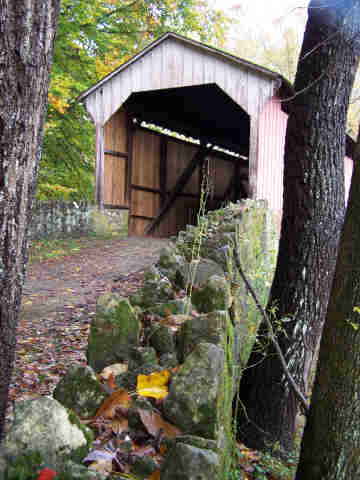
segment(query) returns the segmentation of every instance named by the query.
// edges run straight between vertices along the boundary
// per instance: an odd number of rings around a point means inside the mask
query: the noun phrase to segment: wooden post
[[[125,202],[127,202],[131,210],[131,190],[132,178],[133,144],[134,128],[132,116],[128,115],[127,120],[127,129],[126,127],[127,135],[127,157],[125,165]]]
[[[212,145],[208,147],[203,146],[199,148],[199,149],[193,157],[189,164],[179,178],[174,188],[169,197],[163,206],[160,210],[158,214],[145,230],[145,233],[148,234],[152,233],[153,231],[160,222],[165,215],[173,205],[177,197],[181,192],[191,177],[194,171],[199,164],[204,160],[211,150],[212,150],[213,146]]]
[[[159,182],[161,194],[160,205],[161,208],[165,204],[166,200],[167,184],[167,151],[168,139],[165,137],[161,137],[160,150],[160,157]]]
[[[99,209],[102,210],[104,209],[104,129],[103,125],[96,124],[96,151],[95,186],[95,201]]]
[[[258,148],[259,122],[256,116],[252,115],[250,118],[250,137],[249,160],[249,198],[257,199],[257,187],[258,165]]]
[[[238,161],[234,166],[234,197],[235,201],[239,199],[240,189],[240,166]]]

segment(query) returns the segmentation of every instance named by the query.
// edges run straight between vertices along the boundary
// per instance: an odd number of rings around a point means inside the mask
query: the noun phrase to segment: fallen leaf
[[[115,378],[113,373],[111,373],[107,380],[107,387],[112,390],[116,390]]]
[[[39,477],[38,475],[37,480],[52,480],[57,474],[57,472],[51,469],[47,468],[43,468],[40,472]]]
[[[160,480],[160,469],[156,470],[152,473],[150,477],[148,477],[148,480]]]
[[[128,409],[131,403],[131,398],[127,392],[119,389],[114,392],[107,398],[104,401],[97,411],[95,417],[103,416],[105,418],[114,418],[117,407],[122,407],[124,409]]]
[[[118,436],[125,431],[128,431],[129,429],[128,421],[127,419],[123,419],[119,420],[116,419],[112,421],[111,426],[113,432]]]
[[[183,432],[177,427],[164,420],[160,414],[156,412],[142,409],[138,409],[138,412],[143,424],[151,435],[155,437],[159,434],[160,428],[164,433],[166,437],[172,438],[182,434]]]
[[[153,373],[149,375],[143,375],[139,374],[137,378],[137,393],[142,396],[146,397],[161,398],[165,398],[168,394],[167,384],[170,377],[170,373],[167,369],[162,371]]]
[[[117,363],[119,364],[114,364],[107,367],[103,369],[104,370],[100,373],[100,377],[106,380],[107,380],[112,373],[115,376],[119,375],[128,371],[128,365],[125,363]]]

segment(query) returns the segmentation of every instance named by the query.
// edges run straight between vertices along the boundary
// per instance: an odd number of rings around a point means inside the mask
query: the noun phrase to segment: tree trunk
[[[47,99],[50,67],[60,0],[28,0],[24,1],[0,0],[0,199],[0,385],[0,442],[3,436],[4,422],[8,399],[8,390],[13,367],[16,342],[16,330],[24,281],[27,256],[27,233],[31,215],[32,200],[36,189],[37,176]]]
[[[343,234],[340,242],[338,259],[320,348],[318,368],[314,385],[310,412],[305,429],[296,480],[354,480],[360,478],[360,434],[360,329],[360,251],[359,246],[360,236],[360,131],[359,129],[356,158],[354,158],[354,170]]]
[[[286,136],[284,166],[284,200],[278,260],[267,309],[274,314],[274,329],[278,331],[278,340],[290,371],[303,393],[307,392],[313,357],[320,338],[336,262],[338,243],[344,216],[344,179],[345,129],[348,104],[357,64],[358,40],[353,41],[360,27],[352,19],[358,19],[358,0],[338,0],[334,3],[312,0],[309,6],[309,16],[306,28],[295,81],[296,96],[291,102]],[[249,446],[260,450],[277,444],[286,449],[292,448],[298,404],[294,394],[287,382],[278,357],[271,345],[266,345],[260,352],[258,343],[251,355],[240,385],[240,403],[238,417],[238,437]],[[266,334],[266,326],[261,325],[259,339]]]

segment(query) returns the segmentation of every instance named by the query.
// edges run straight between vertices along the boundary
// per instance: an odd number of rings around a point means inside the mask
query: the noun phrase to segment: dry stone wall
[[[74,234],[94,232],[103,234],[110,233],[118,233],[127,234],[128,211],[124,210],[105,210],[100,212],[97,207],[87,202],[71,202],[57,201],[45,202],[35,201],[33,207],[33,214],[29,232],[30,238],[34,240],[54,236],[62,236],[70,234]]]

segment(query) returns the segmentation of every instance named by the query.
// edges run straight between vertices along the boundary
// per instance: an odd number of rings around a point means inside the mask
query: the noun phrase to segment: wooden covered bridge
[[[96,174],[95,185],[96,203],[100,208],[129,209],[129,235],[149,233],[159,236],[168,236],[176,233],[188,223],[194,223],[199,206],[201,189],[205,170],[211,184],[208,208],[217,208],[226,201],[247,198],[266,199],[273,210],[281,211],[283,190],[283,155],[287,117],[281,108],[280,97],[289,95],[289,87],[281,76],[267,69],[173,33],[167,33],[104,78],[79,97],[94,121],[96,132]]]

